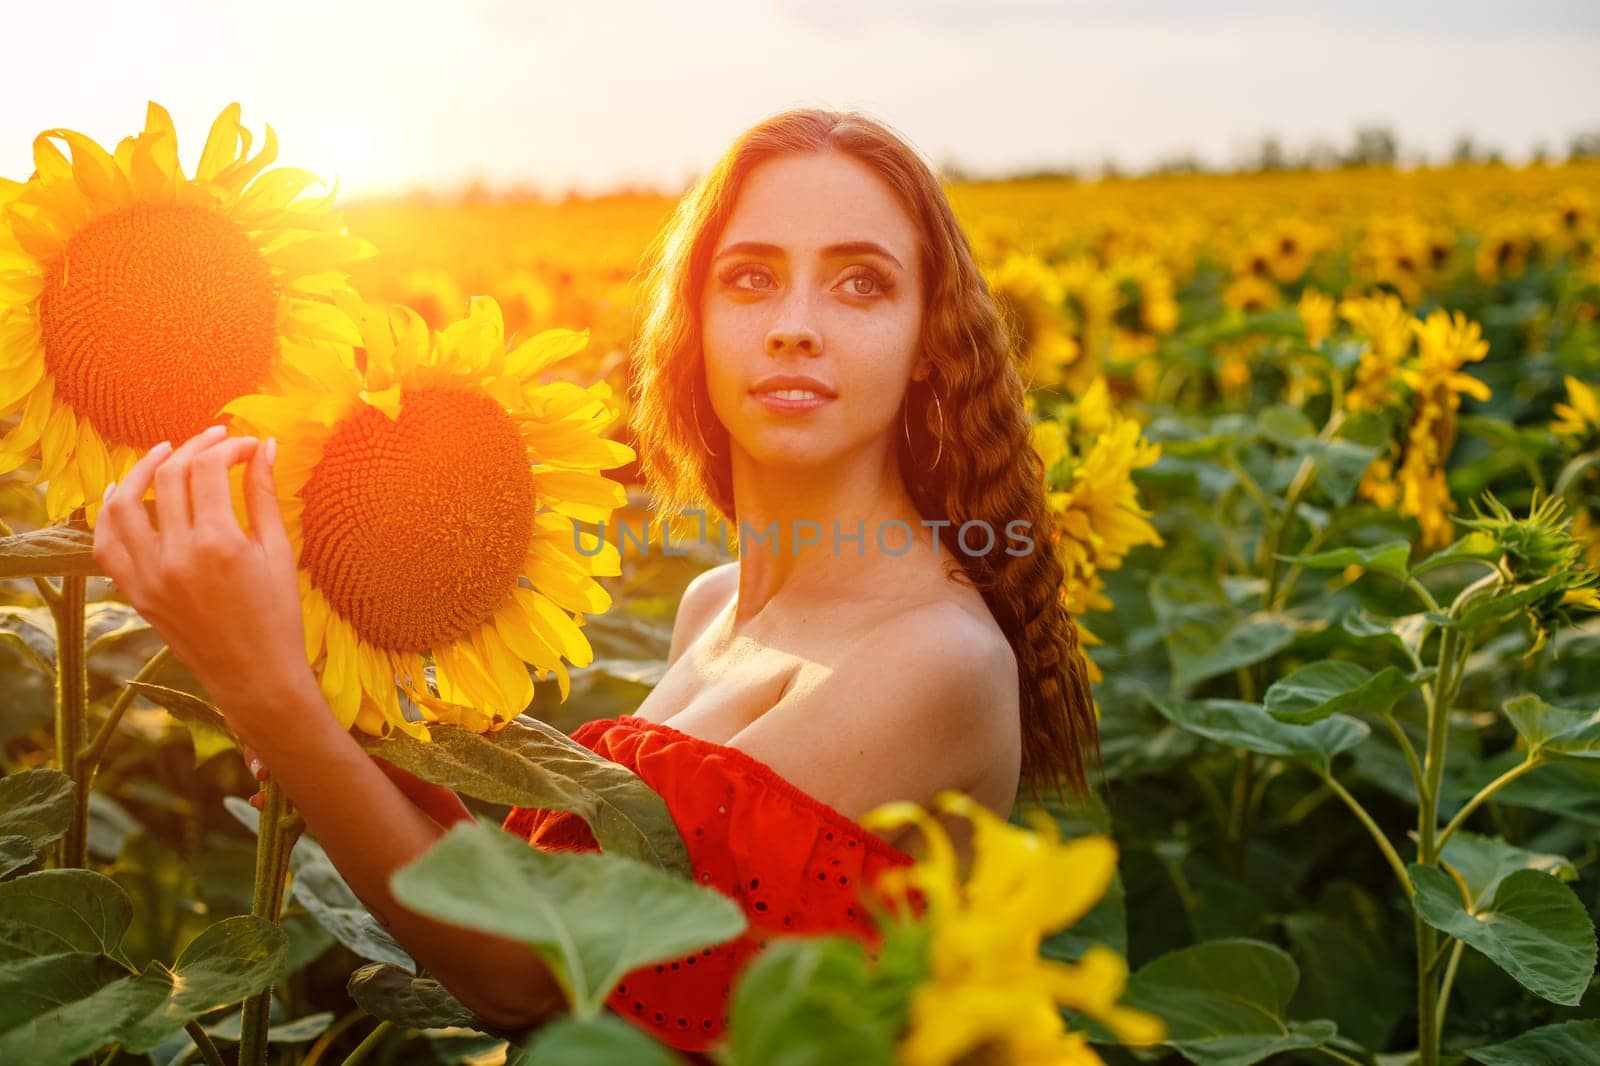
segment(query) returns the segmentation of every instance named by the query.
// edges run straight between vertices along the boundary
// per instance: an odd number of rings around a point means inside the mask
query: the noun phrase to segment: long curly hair
[[[937,177],[915,150],[889,127],[860,113],[797,108],[775,115],[745,131],[684,197],[647,251],[642,268],[646,295],[631,361],[631,423],[647,488],[665,516],[698,513],[708,501],[727,521],[737,523],[726,429],[713,414],[704,373],[699,301],[711,257],[748,173],[766,159],[793,153],[840,152],[869,165],[892,187],[918,226],[924,274],[922,348],[933,366],[926,382],[912,382],[901,415],[913,439],[897,441],[899,468],[923,519],[986,523],[991,531],[1024,520],[1035,545],[1026,554],[952,552],[962,565],[957,578],[978,589],[1013,649],[1018,664],[1022,738],[1021,784],[1038,800],[1045,784],[1060,798],[1063,778],[1079,798],[1087,798],[1085,756],[1100,757],[1097,718],[1077,629],[1064,600],[1064,570],[1055,550],[1057,536],[1047,501],[1042,460],[1031,445],[1024,387],[1006,326]],[[930,471],[927,456],[940,457]]]

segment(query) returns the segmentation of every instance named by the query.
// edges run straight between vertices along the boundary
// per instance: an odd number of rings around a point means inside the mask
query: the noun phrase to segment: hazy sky
[[[673,3],[517,3],[510,0],[277,0],[269,5],[144,0],[138,3],[6,5],[6,57],[0,64],[0,177],[28,177],[33,136],[49,127],[75,128],[109,146],[141,125],[148,98],[167,105],[179,126],[182,159],[192,166],[212,116],[234,99],[254,132],[270,121],[280,136],[280,162],[340,177],[345,195],[456,185],[477,174],[491,183],[598,189],[630,181],[675,189],[710,163],[739,129],[769,113],[796,104],[861,107],[896,126],[935,160],[982,171],[1098,163],[1109,156],[1134,169],[1185,151],[1216,165],[1234,160],[1271,131],[1293,151],[1317,137],[1343,147],[1360,123],[1387,123],[1406,147],[1442,155],[1463,131],[1518,158],[1540,143],[1561,154],[1574,132],[1600,129],[1600,2],[1548,0],[1434,2],[1229,0],[1093,4],[1065,0],[887,3],[877,0],[685,0]]]

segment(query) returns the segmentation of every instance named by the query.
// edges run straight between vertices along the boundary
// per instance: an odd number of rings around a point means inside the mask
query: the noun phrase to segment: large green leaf
[[[63,526],[53,526],[0,538],[0,577],[97,576],[102,572],[93,557],[93,534],[86,529]]]
[[[355,970],[347,984],[347,991],[362,1010],[376,1018],[412,1028],[465,1027],[487,1032],[486,1024],[433,978],[421,977],[395,966],[382,963],[372,963]]]
[[[32,864],[38,857],[32,842],[25,836],[10,834],[0,837],[0,881],[17,871]]]
[[[1390,665],[1373,674],[1360,665],[1342,660],[1323,660],[1298,669],[1273,684],[1264,697],[1265,709],[1280,721],[1303,724],[1314,722],[1340,712],[1385,713],[1403,696],[1432,677],[1432,669],[1409,675]]]
[[[614,1016],[603,1015],[592,1018],[562,1018],[540,1029],[526,1047],[522,1062],[533,1064],[551,1063],[565,1066],[682,1066],[685,1060],[634,1025]]]
[[[727,896],[625,856],[591,852],[548,853],[531,846],[486,819],[472,824],[458,823],[417,860],[396,872],[389,883],[398,902],[437,918],[530,944],[550,963],[576,1014],[597,1014],[613,987],[633,968],[665,961],[734,938],[748,926],[741,907]]]
[[[1417,891],[1413,903],[1423,921],[1477,949],[1532,992],[1555,1003],[1577,1006],[1593,975],[1596,961],[1596,937],[1586,909],[1577,896],[1557,879],[1539,870],[1519,869],[1500,879],[1488,904],[1468,911],[1456,882],[1443,870],[1414,862],[1407,867]]]
[[[1600,1066],[1600,1020],[1559,1022],[1530,1030],[1504,1042],[1464,1051],[1467,1057],[1486,1066]]]
[[[1370,728],[1364,723],[1345,715],[1333,715],[1306,726],[1279,721],[1258,704],[1226,699],[1184,700],[1152,697],[1151,701],[1162,714],[1182,728],[1222,744],[1240,747],[1265,755],[1304,760],[1323,773],[1330,772],[1333,759],[1339,754],[1363,743],[1370,734]]]
[[[375,919],[344,879],[320,845],[308,835],[301,834],[291,851],[290,865],[293,876],[290,886],[291,895],[323,929],[361,958],[391,964],[415,971],[415,961]],[[254,832],[259,832],[260,813],[239,797],[228,797],[223,802],[231,814]]]
[[[588,824],[602,850],[638,859],[688,879],[693,875],[687,852],[663,799],[630,770],[601,757],[548,724],[521,717],[491,736],[445,725],[431,726],[429,744],[399,734],[386,739],[359,737],[366,751],[427,780],[493,803],[574,812]]]
[[[47,768],[36,768],[0,777],[0,836],[21,836],[29,841],[35,852],[41,852],[48,845],[64,836],[74,816],[74,787],[71,779],[59,771]]]
[[[1506,876],[1520,869],[1540,870],[1566,883],[1578,878],[1577,868],[1563,855],[1534,852],[1517,847],[1498,837],[1490,837],[1464,830],[1457,830],[1447,842],[1441,854],[1443,861],[1455,869],[1466,883],[1469,907],[1478,908],[1488,899]]]
[[[1443,549],[1421,561],[1411,569],[1412,576],[1419,577],[1432,570],[1451,563],[1468,560],[1497,561],[1503,553],[1492,534],[1483,530],[1474,530]]]
[[[1313,569],[1342,569],[1354,565],[1402,579],[1406,577],[1411,544],[1408,540],[1396,540],[1370,546],[1350,546],[1309,554],[1275,556],[1280,560]]]
[[[170,970],[174,974],[173,992],[160,1007],[140,1020],[124,1035],[123,1044],[131,1052],[146,1052],[199,1016],[264,991],[287,973],[288,937],[278,926],[259,917],[244,915],[227,918],[209,927],[187,946]]]
[[[113,880],[94,872],[78,869],[53,869],[31,873],[0,885],[0,961],[61,954],[78,953],[115,955],[132,919],[132,905],[126,892]]]
[[[1247,939],[1222,939],[1209,941],[1163,955],[1142,966],[1130,979],[1122,1003],[1161,1016],[1169,1026],[1167,1044],[1194,1062],[1208,1066],[1247,1066],[1276,1054],[1321,1046],[1335,1036],[1338,1027],[1330,1020],[1290,1021],[1285,1014],[1300,978],[1293,958],[1275,945]]]
[[[1420,650],[1420,644],[1429,621],[1426,611],[1404,616],[1390,617],[1373,615],[1364,608],[1358,607],[1343,616],[1339,625],[1347,632],[1361,638],[1380,640],[1390,645],[1402,654],[1408,654],[1408,650]]]
[[[1246,613],[1238,608],[1219,585],[1162,574],[1151,583],[1150,601],[1165,640],[1172,665],[1174,687],[1183,691],[1204,680],[1269,658],[1292,642],[1297,628],[1287,616],[1269,612]]]
[[[1531,749],[1578,758],[1600,759],[1600,710],[1581,710],[1553,707],[1536,695],[1526,694],[1507,701],[1502,707],[1513,726]]]
[[[88,1053],[119,1040],[129,1025],[151,1012],[172,993],[172,976],[158,969],[132,975],[124,965],[102,954],[71,953],[0,963],[0,1063],[26,1063],[30,1066],[67,1066]]]
[[[889,1066],[894,1062],[894,1032],[892,1021],[874,1007],[864,947],[856,941],[836,936],[781,941],[768,947],[741,975],[731,1003],[731,1042],[734,1060],[742,1064],[784,1064],[788,1066],[832,1066],[836,1063]]]

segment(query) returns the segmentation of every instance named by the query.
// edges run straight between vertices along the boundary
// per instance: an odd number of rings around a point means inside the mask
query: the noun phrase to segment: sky
[[[109,146],[142,126],[147,99],[167,106],[179,128],[181,159],[192,168],[214,115],[235,100],[253,132],[270,123],[280,138],[279,162],[340,179],[341,199],[462,186],[475,177],[492,186],[599,192],[629,184],[676,192],[709,165],[743,127],[788,106],[815,105],[863,109],[898,129],[936,163],[982,174],[1069,167],[1093,170],[1108,158],[1133,171],[1186,153],[1213,167],[1239,162],[1269,133],[1293,153],[1317,139],[1344,148],[1360,124],[1387,125],[1406,149],[1440,158],[1463,132],[1517,161],[1540,146],[1562,156],[1573,134],[1600,130],[1600,3],[1584,0],[1414,2],[1277,0],[1136,0],[1115,4],[1057,0],[897,3],[873,0],[683,0],[673,3],[387,0],[283,0],[260,6],[218,0],[7,6],[7,55],[0,67],[0,176],[23,180],[31,173],[33,137],[51,127],[75,129]]]

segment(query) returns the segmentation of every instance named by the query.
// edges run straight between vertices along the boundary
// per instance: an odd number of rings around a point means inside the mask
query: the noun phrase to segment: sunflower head
[[[374,250],[365,242],[347,235],[329,207],[332,197],[301,199],[316,177],[301,170],[267,168],[278,152],[270,125],[260,150],[251,156],[252,135],[239,122],[239,105],[231,105],[215,120],[192,178],[180,167],[174,123],[163,107],[150,103],[144,130],[121,141],[112,153],[72,130],[47,130],[34,141],[35,174],[0,197],[0,418],[18,411],[21,417],[0,441],[0,470],[14,469],[36,456],[52,521],[83,507],[92,523],[104,485],[121,477],[141,452],[164,440],[179,441],[207,427],[230,400],[269,385],[283,357],[350,347],[354,326],[329,298],[348,291],[344,267]]]
[[[600,434],[618,415],[608,386],[542,381],[551,365],[582,350],[588,335],[564,329],[541,332],[508,352],[498,304],[478,296],[465,318],[435,333],[413,309],[342,301],[360,327],[361,359],[300,364],[304,380],[234,401],[227,410],[257,432],[280,439],[277,475],[285,523],[298,554],[308,659],[319,667],[323,688],[340,722],[379,736],[396,727],[425,740],[424,721],[445,721],[478,731],[498,728],[524,710],[533,698],[532,665],[541,679],[555,673],[564,700],[570,687],[566,665],[587,666],[594,656],[581,628],[585,615],[607,610],[612,598],[594,579],[619,573],[617,550],[577,524],[602,521],[626,501],[623,487],[597,473],[630,462],[633,450]]]

